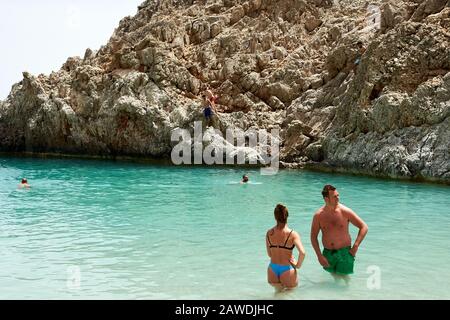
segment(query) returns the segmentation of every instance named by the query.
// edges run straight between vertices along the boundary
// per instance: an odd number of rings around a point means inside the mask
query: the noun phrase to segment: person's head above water
[[[281,204],[277,204],[277,205],[274,210],[274,215],[277,222],[277,224],[286,224],[287,222],[288,215],[288,211],[287,207]]]
[[[337,205],[339,201],[339,194],[334,186],[330,185],[325,185],[322,191],[322,195],[327,205],[332,206],[337,206]]]
[[[242,182],[248,182],[249,180],[248,176],[244,174],[242,178]]]
[[[27,184],[28,183],[26,178],[22,178],[21,183],[23,184]]]

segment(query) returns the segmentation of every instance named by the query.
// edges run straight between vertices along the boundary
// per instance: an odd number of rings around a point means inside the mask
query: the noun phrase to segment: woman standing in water
[[[305,251],[298,233],[287,227],[288,209],[284,205],[279,204],[275,207],[274,214],[277,225],[267,231],[266,238],[266,242],[267,252],[271,260],[268,269],[268,282],[279,291],[285,289],[291,289],[298,286],[297,271],[301,266],[305,257]],[[295,246],[299,252],[298,262],[296,261],[292,253]]]

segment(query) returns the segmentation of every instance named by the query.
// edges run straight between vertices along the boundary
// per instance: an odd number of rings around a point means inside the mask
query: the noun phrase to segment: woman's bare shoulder
[[[295,238],[300,238],[300,234],[295,230],[293,230],[292,233],[292,237]]]

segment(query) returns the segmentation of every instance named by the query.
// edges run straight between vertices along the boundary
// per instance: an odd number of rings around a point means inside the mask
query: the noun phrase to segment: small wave
[[[228,182],[229,185],[242,185],[240,184],[245,185],[261,185],[264,183],[260,182],[252,182],[242,183],[239,181],[240,182],[233,181]]]

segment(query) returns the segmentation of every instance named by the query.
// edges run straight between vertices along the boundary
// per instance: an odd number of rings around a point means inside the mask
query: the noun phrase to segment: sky
[[[22,80],[22,72],[27,71],[34,75],[42,73],[47,75],[60,69],[68,57],[77,56],[83,57],[87,48],[97,50],[108,41],[121,19],[127,16],[134,16],[137,12],[137,7],[145,0],[0,0],[0,99],[4,100],[10,92],[12,85]]]

